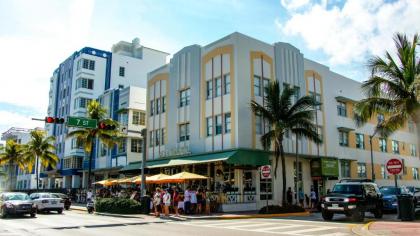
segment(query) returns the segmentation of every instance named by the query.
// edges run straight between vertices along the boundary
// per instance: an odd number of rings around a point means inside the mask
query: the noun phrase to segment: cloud
[[[44,127],[44,123],[39,121],[34,121],[30,119],[33,118],[29,115],[23,115],[17,112],[4,111],[0,111],[0,131],[3,132],[12,127],[27,128]]]
[[[383,55],[385,49],[393,49],[393,44],[392,37],[395,32],[403,32],[408,34],[412,34],[420,31],[420,13],[420,1],[404,0],[399,0],[391,2],[383,0],[355,0],[331,2],[323,1],[315,3],[304,3],[304,0],[296,2],[282,0],[282,4],[286,1],[286,9],[294,9],[290,18],[283,22],[278,19],[275,22],[279,29],[287,36],[296,36],[302,38],[309,49],[323,51],[329,58],[329,62],[334,65],[365,61],[367,56],[372,54],[379,55]],[[303,9],[298,7],[302,6],[310,6]]]
[[[311,5],[311,1],[309,0],[281,0],[281,2],[282,6],[286,8],[287,10],[292,11],[301,9],[310,5]]]

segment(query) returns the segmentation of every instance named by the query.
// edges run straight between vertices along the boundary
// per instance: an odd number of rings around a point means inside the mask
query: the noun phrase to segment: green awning
[[[198,154],[193,154],[185,156],[179,156],[170,158],[166,158],[157,160],[153,160],[147,161],[146,168],[152,169],[153,168],[157,168],[175,166],[198,164],[214,162],[223,161],[229,164],[240,166],[247,165],[254,166],[269,165],[269,160],[270,152],[260,150],[248,149],[235,149],[231,150],[214,152],[210,152]],[[141,168],[141,162],[132,162],[121,170],[121,172],[125,172],[129,171],[138,170]]]

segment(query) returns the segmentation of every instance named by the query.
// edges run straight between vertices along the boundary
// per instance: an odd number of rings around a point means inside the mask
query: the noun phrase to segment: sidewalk
[[[210,215],[180,215],[179,217],[171,216],[170,219],[175,220],[219,220],[238,219],[261,218],[287,217],[300,216],[308,216],[312,213],[308,212],[294,213],[270,214],[257,214],[257,212],[239,212],[235,213],[217,213]],[[116,217],[127,218],[143,218],[146,216],[141,214],[125,215],[120,214],[100,213],[95,212],[95,214],[99,215]],[[75,204],[70,207],[71,210],[82,211],[87,212],[85,205],[79,204]],[[152,215],[154,214],[149,214]]]
[[[413,236],[420,235],[420,221],[408,222],[395,222],[379,221],[377,222],[370,222],[364,225],[357,226],[353,228],[353,232],[358,235],[369,236]]]

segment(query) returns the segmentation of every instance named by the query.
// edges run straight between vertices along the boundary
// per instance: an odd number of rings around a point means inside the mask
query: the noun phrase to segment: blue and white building
[[[147,73],[152,70],[157,68],[166,63],[167,53],[142,46],[138,38],[130,42],[121,41],[114,45],[111,52],[89,47],[86,47],[74,53],[58,66],[50,80],[50,85],[48,115],[53,117],[82,116],[86,116],[86,109],[88,102],[99,97],[108,91],[125,88],[131,86],[145,87],[147,82]],[[43,183],[46,188],[78,188],[82,186],[82,178],[86,182],[87,177],[84,168],[88,166],[83,149],[77,147],[75,139],[66,137],[70,130],[65,125],[55,124],[46,124],[47,133],[56,137],[56,152],[60,159],[60,162],[56,170],[50,170],[43,173]],[[95,155],[97,155],[97,150],[93,150]]]

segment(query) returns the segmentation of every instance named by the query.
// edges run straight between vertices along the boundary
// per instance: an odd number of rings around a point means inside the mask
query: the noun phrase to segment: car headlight
[[[6,208],[14,208],[14,205],[10,203],[6,203],[5,206],[6,204]]]

